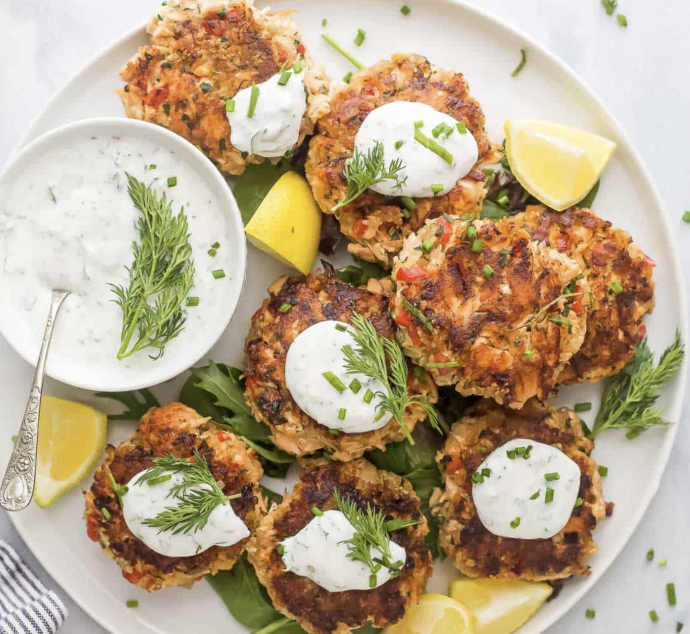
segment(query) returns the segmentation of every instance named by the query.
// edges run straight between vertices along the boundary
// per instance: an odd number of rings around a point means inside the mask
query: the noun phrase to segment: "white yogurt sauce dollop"
[[[341,592],[351,590],[367,590],[372,589],[370,581],[372,573],[367,565],[349,558],[349,546],[343,542],[352,538],[354,529],[343,513],[338,510],[330,510],[316,517],[295,535],[281,542],[284,549],[282,557],[288,571],[306,577],[330,592]],[[390,545],[393,562],[406,562],[406,550],[391,540]],[[390,570],[383,565],[376,574],[376,587],[383,585],[391,578]],[[371,554],[373,558],[379,557],[380,553],[372,547]]]
[[[482,524],[492,533],[499,536],[523,539],[546,539],[555,535],[565,527],[571,515],[577,499],[580,482],[580,467],[556,447],[526,439],[515,439],[501,446],[490,454],[477,470],[479,474],[488,469],[490,473],[482,482],[473,484],[472,491],[473,500]],[[508,453],[516,449],[531,447],[526,459],[517,454],[512,460]],[[558,479],[553,479],[552,474],[558,474]],[[552,494],[552,502],[546,502]],[[549,489],[554,492],[547,495]]]
[[[302,120],[307,106],[303,77],[303,72],[296,74],[291,71],[287,71],[289,79],[286,85],[278,84],[283,73],[278,73],[263,83],[257,85],[258,97],[252,118],[248,117],[252,88],[241,89],[234,97],[234,110],[226,113],[231,129],[231,144],[240,151],[269,158],[282,156],[297,143]]]
[[[404,167],[399,173],[400,180],[407,179],[400,189],[394,180],[385,180],[370,188],[383,195],[418,197],[428,197],[444,194],[452,190],[458,181],[469,173],[478,160],[478,146],[469,128],[462,134],[457,128],[458,121],[446,114],[442,113],[423,103],[395,101],[383,105],[373,110],[364,120],[355,137],[355,147],[362,153],[366,153],[375,147],[376,140],[383,145],[385,165],[389,165],[393,160],[400,159]],[[453,157],[451,165],[415,139],[415,122],[423,122],[420,132],[446,149]],[[443,133],[434,138],[432,130],[443,122],[454,130],[446,137]],[[436,193],[432,190],[431,185],[442,185],[443,189]]]
[[[162,531],[144,524],[144,520],[153,518],[168,507],[175,507],[180,501],[169,494],[174,485],[184,482],[184,474],[172,474],[172,479],[151,486],[146,482],[137,485],[138,481],[147,471],[135,475],[128,484],[129,490],[122,498],[124,519],[130,531],[150,548],[160,554],[171,557],[184,557],[193,556],[213,546],[230,546],[250,536],[250,530],[234,512],[230,502],[218,506],[211,512],[207,524],[201,529],[195,532],[174,534],[173,531]],[[188,492],[211,487],[203,484],[196,487],[189,487]]]
[[[320,424],[347,433],[361,433],[383,428],[390,420],[393,414],[387,413],[377,420],[377,405],[382,397],[376,393],[385,391],[384,385],[379,381],[360,374],[347,374],[345,357],[342,350],[345,345],[356,346],[349,327],[337,321],[322,321],[311,326],[297,336],[288,350],[285,368],[286,385],[297,405]],[[347,388],[341,392],[331,385],[322,373],[333,372]],[[349,387],[355,378],[362,385],[356,393]],[[369,389],[374,395],[369,404],[364,398]],[[344,408],[344,419],[341,412]]]

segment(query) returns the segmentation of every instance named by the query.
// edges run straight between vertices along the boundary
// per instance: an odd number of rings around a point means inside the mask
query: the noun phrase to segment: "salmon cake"
[[[558,382],[568,384],[584,382],[594,382],[619,373],[634,355],[634,346],[645,337],[646,331],[643,321],[645,315],[652,312],[654,305],[653,261],[633,242],[629,234],[605,221],[588,209],[572,208],[562,213],[551,211],[542,206],[530,206],[514,220],[522,223],[535,241],[541,242],[576,260],[588,282],[594,305],[587,318],[587,331],[583,345],[560,374]]]
[[[288,11],[273,12],[268,9],[255,9],[252,0],[214,0],[202,3],[192,0],[175,0],[160,8],[160,12],[146,27],[152,43],[140,48],[119,74],[126,85],[118,91],[128,117],[155,123],[168,128],[199,147],[226,174],[241,175],[248,164],[265,162],[264,156],[239,149],[231,143],[231,127],[228,118],[234,110],[234,99],[239,91],[263,84],[285,69],[299,70],[306,94],[306,108],[299,124],[298,137],[292,149],[298,147],[313,131],[316,120],[328,111],[329,80],[322,68],[312,60]],[[286,91],[296,87],[297,77],[285,86]]]
[[[274,606],[279,612],[297,621],[303,629],[311,634],[344,634],[370,622],[376,627],[385,628],[400,620],[408,608],[417,603],[432,572],[433,562],[425,541],[428,527],[420,508],[421,504],[411,485],[405,480],[391,473],[378,470],[366,460],[360,459],[346,463],[318,460],[309,465],[291,494],[287,494],[281,504],[273,507],[264,518],[248,548],[248,554],[260,581],[266,588]],[[297,567],[297,562],[289,559],[290,543],[311,524],[326,518],[340,508],[336,496],[361,513],[374,511],[381,514],[386,523],[397,522],[402,528],[388,530],[392,551],[404,553],[396,575],[373,588],[328,590],[320,584],[346,582],[351,564],[346,544],[337,542],[339,536],[331,534],[333,556],[319,558],[319,549],[327,535],[313,536],[303,553],[313,566],[311,572],[318,574],[322,564],[332,563],[331,578],[317,582],[304,575],[290,570]]]
[[[462,221],[449,215],[428,222],[419,232],[409,237],[395,263],[392,276],[398,290],[391,298],[392,314],[399,328],[399,340],[413,362],[427,369],[438,385],[454,385],[462,395],[480,395],[518,409],[532,396],[547,400],[564,366],[580,348],[584,340],[590,299],[587,281],[576,261],[547,245],[531,240],[531,235],[514,219]]]
[[[533,398],[518,412],[487,400],[481,401],[453,426],[444,447],[437,456],[443,479],[443,488],[435,490],[431,499],[432,513],[439,518],[442,548],[461,573],[470,577],[513,578],[534,581],[545,581],[590,574],[587,562],[597,550],[592,534],[597,524],[606,517],[606,509],[597,465],[590,455],[594,445],[584,434],[579,418],[575,413],[564,408],[556,409],[543,405]],[[566,512],[566,522],[562,529],[548,538],[523,539],[500,536],[490,531],[480,517],[473,496],[473,488],[485,486],[487,481],[500,475],[479,469],[487,458],[515,439],[548,445],[560,451],[579,468],[579,485],[573,494],[575,502]],[[546,509],[552,501],[538,489],[524,503]],[[558,480],[558,473],[546,473],[544,477],[546,486]],[[513,461],[518,466],[526,461],[519,455],[513,455]],[[519,525],[519,519],[515,518],[510,526]],[[531,445],[527,444],[525,451],[529,452]]]
[[[388,311],[388,296],[371,292],[338,280],[330,268],[308,276],[281,277],[269,287],[269,296],[253,316],[245,347],[246,399],[256,419],[270,427],[272,440],[276,446],[296,456],[307,456],[324,449],[336,460],[348,461],[362,456],[365,451],[374,448],[384,449],[387,444],[405,439],[406,433],[394,418],[374,429],[360,433],[350,430],[340,431],[320,423],[300,407],[289,387],[286,369],[290,350],[297,338],[320,326],[346,329],[345,324],[351,324],[356,314],[372,325],[378,336],[395,340],[395,327]],[[428,373],[409,371],[407,381],[409,395],[423,395],[431,404],[437,400],[437,388]],[[335,394],[336,390],[319,375],[312,382],[300,380],[301,388],[317,396]],[[415,425],[427,418],[424,409],[417,404],[407,409],[404,419],[406,429],[411,433]],[[317,332],[316,347],[325,342],[321,337],[329,334]],[[351,413],[343,413],[343,425],[351,419]],[[367,390],[361,389],[356,398],[365,398]]]
[[[490,142],[484,131],[484,115],[477,101],[471,96],[468,84],[462,74],[435,66],[422,56],[414,54],[395,54],[390,58],[355,73],[348,84],[335,89],[330,100],[330,112],[319,120],[316,134],[310,142],[306,173],[316,200],[324,213],[331,214],[335,206],[346,198],[348,190],[345,174],[346,164],[353,157],[356,135],[368,115],[377,108],[395,102],[410,102],[427,105],[439,112],[450,116],[474,136],[478,152],[478,159],[467,175],[460,179],[451,190],[442,195],[414,198],[390,197],[369,189],[352,202],[335,211],[342,233],[352,241],[348,248],[351,253],[367,261],[380,263],[389,269],[408,235],[421,227],[427,219],[449,214],[461,216],[480,212],[485,193],[485,176],[478,165],[494,162],[500,158],[499,148]]]
[[[128,490],[137,475],[153,467],[157,457],[172,456],[194,462],[198,455],[205,461],[223,493],[232,498],[229,502],[235,514],[252,533],[256,529],[267,506],[258,487],[263,472],[255,452],[247,448],[240,438],[215,426],[209,419],[199,416],[196,411],[179,403],[171,403],[163,407],[152,409],[142,418],[139,428],[131,438],[117,447],[107,445],[104,462],[96,472],[92,486],[85,494],[85,515],[88,537],[100,545],[105,555],[120,565],[123,577],[133,584],[151,592],[167,587],[190,586],[207,574],[214,574],[222,570],[230,570],[245,550],[248,538],[226,547],[214,546],[190,556],[168,556],[154,550],[132,533],[125,519]]]

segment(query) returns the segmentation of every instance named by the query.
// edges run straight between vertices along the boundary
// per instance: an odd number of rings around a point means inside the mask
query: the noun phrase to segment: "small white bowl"
[[[211,232],[211,206],[198,204],[188,216],[192,239],[203,240],[204,248],[199,244],[194,245],[195,281],[206,286],[208,300],[205,314],[203,298],[198,307],[187,309],[189,332],[184,331],[166,347],[166,353],[154,362],[147,357],[150,351],[142,351],[136,356],[109,366],[102,358],[98,364],[89,356],[95,356],[92,344],[82,348],[56,345],[61,321],[70,317],[70,311],[64,311],[70,301],[68,297],[58,317],[46,373],[58,381],[87,390],[116,392],[139,389],[165,382],[191,367],[210,350],[226,329],[236,309],[243,289],[246,271],[246,242],[240,213],[230,187],[212,162],[193,145],[181,137],[159,126],[127,118],[99,118],[73,123],[53,130],[33,141],[13,157],[0,175],[0,211],[4,203],[3,190],[21,186],[19,179],[49,152],[58,152],[76,138],[127,139],[141,140],[148,148],[154,145],[160,159],[164,161],[168,150],[183,164],[176,168],[177,183],[202,184],[205,195],[216,201],[221,213],[216,213],[214,223],[223,228],[225,235]],[[46,290],[46,298],[41,291],[34,309],[20,320],[0,302],[0,332],[15,350],[28,362],[35,366],[42,335],[34,336],[37,320],[45,324],[51,291]],[[186,204],[184,187],[164,189],[176,210]],[[212,288],[207,281],[215,268],[224,268],[227,277],[212,281]],[[206,251],[215,240],[222,244],[215,261],[210,258]],[[146,172],[146,178],[166,178],[170,173]],[[202,294],[203,288],[193,289],[189,295]],[[132,261],[131,254],[121,266],[129,266]],[[88,159],[83,168],[88,174]],[[141,155],[141,162],[146,162],[147,156]],[[2,243],[0,235],[0,256],[2,256]],[[192,330],[190,319],[196,320]]]

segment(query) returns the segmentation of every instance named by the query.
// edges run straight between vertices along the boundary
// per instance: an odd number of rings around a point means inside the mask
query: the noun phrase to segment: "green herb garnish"
[[[321,34],[322,39],[342,55],[356,67],[359,69],[363,68],[363,64],[360,62],[327,34]]]
[[[430,320],[416,307],[412,304],[404,297],[402,297],[402,303],[406,310],[407,310],[416,318],[431,332],[433,333],[434,327]]]
[[[521,59],[518,65],[511,74],[511,77],[515,77],[521,72],[525,65],[527,61],[527,55],[525,49],[521,49],[520,54],[521,52]]]
[[[414,139],[426,148],[438,155],[443,160],[450,165],[453,163],[453,155],[444,147],[432,139],[423,134],[417,126],[415,125]]]
[[[364,41],[366,36],[366,32],[363,29],[359,28],[357,30],[357,34],[354,40],[354,44],[359,47],[361,46]]]

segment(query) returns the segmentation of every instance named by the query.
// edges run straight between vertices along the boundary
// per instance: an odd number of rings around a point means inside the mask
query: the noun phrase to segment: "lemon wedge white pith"
[[[519,182],[528,192],[553,209],[562,211],[576,204],[586,196],[600,178],[616,147],[614,142],[600,136],[555,123],[532,120],[508,120],[504,127],[506,135],[506,154],[513,172]]]

